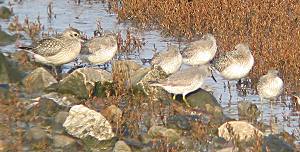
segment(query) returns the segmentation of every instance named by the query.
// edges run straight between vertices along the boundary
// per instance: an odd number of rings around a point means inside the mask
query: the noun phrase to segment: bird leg
[[[175,100],[176,100],[176,94],[173,94],[173,95],[172,99]]]
[[[189,106],[190,108],[190,104],[188,103],[186,98],[184,94],[183,96],[183,100],[188,108]]]
[[[261,122],[263,122],[263,99],[264,98],[260,97],[261,107]]]

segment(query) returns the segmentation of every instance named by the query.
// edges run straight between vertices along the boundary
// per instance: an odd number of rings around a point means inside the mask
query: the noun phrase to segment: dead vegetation
[[[157,0],[121,0],[120,2],[115,0],[110,0],[109,5],[113,11],[117,13],[120,21],[131,20],[140,27],[153,27],[161,29],[164,34],[168,36],[191,39],[199,36],[203,33],[209,32],[215,34],[219,47],[219,52],[232,50],[235,44],[242,42],[247,42],[252,48],[256,63],[254,68],[251,73],[252,78],[256,79],[260,76],[266,73],[269,68],[276,68],[284,75],[282,76],[287,84],[286,88],[289,93],[293,90],[299,90],[300,72],[300,63],[299,59],[300,55],[300,23],[299,19],[300,9],[300,4],[297,0],[279,1],[268,0],[266,1],[252,0],[236,1],[221,1],[215,0],[209,1],[197,0],[167,0],[163,1]]]

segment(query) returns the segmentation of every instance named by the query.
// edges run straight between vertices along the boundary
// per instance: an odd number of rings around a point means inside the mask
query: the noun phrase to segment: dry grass
[[[189,39],[200,36],[203,33],[211,32],[216,36],[218,43],[220,52],[233,49],[234,45],[241,42],[248,42],[252,49],[255,57],[256,63],[254,69],[251,73],[252,78],[257,78],[261,75],[266,73],[269,68],[277,68],[283,75],[284,80],[288,84],[287,91],[295,90],[299,90],[300,72],[300,63],[299,59],[300,55],[300,24],[299,20],[300,8],[300,4],[297,0],[277,1],[272,0],[262,1],[257,0],[231,1],[225,1],[213,0],[209,1],[199,0],[167,0],[163,1],[159,0],[122,0],[120,1],[110,0],[110,5],[113,11],[117,13],[120,21],[131,20],[140,27],[157,27],[163,31],[167,36],[174,36],[179,38],[183,37]]]

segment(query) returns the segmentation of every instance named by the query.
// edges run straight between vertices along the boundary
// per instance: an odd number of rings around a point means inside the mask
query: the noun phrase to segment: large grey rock
[[[23,85],[24,83],[25,91],[28,93],[37,93],[41,92],[46,88],[55,83],[57,83],[57,81],[48,71],[41,67],[39,68],[38,68],[33,71],[23,79]]]
[[[228,141],[235,139],[239,141],[240,142],[248,142],[256,139],[255,137],[261,138],[263,135],[263,133],[259,130],[250,124],[246,122],[242,121],[230,121],[225,123],[218,128],[218,133],[219,137],[221,137],[227,140]]]
[[[10,9],[4,6],[1,6],[0,9],[0,18],[2,19],[6,19],[11,18],[9,17],[13,14],[10,10]]]
[[[69,134],[78,138],[85,138],[89,136],[93,137],[99,140],[100,141],[104,140],[108,140],[114,137],[115,136],[113,132],[112,131],[112,127],[105,117],[101,115],[101,114],[82,105],[75,105],[70,109],[69,114],[66,120],[63,125]]]
[[[113,147],[113,152],[131,152],[132,151],[130,147],[123,141],[118,141],[115,145],[114,149]]]
[[[17,64],[12,62],[6,57],[1,53],[0,54],[0,84],[2,83],[6,84],[8,83],[12,83],[20,81],[24,76],[24,73],[20,72],[17,67]]]
[[[95,82],[110,82],[112,81],[112,77],[110,73],[104,70],[99,69],[87,68],[81,68],[74,71],[66,77],[59,82],[58,88],[58,92],[62,93],[71,94],[72,94],[80,98],[84,98],[85,99],[89,98],[92,94],[95,86]]]

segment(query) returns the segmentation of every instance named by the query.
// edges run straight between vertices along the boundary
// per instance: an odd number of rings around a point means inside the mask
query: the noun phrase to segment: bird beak
[[[214,76],[213,73],[213,69],[210,65],[209,68],[211,72],[211,76],[214,81],[217,82],[217,81]]]
[[[214,81],[217,82],[217,81],[214,76],[213,73],[211,76]]]

